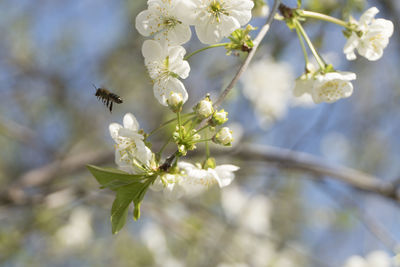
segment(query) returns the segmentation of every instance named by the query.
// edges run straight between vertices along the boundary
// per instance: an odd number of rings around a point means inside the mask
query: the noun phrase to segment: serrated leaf
[[[129,184],[133,182],[139,182],[143,180],[143,175],[132,175],[117,169],[109,168],[102,168],[97,166],[91,165],[87,165],[87,167],[91,173],[99,183],[101,186],[101,188],[109,188],[114,191],[120,187]]]

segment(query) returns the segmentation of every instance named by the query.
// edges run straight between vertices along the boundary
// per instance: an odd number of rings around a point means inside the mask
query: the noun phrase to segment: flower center
[[[208,8],[208,12],[211,13],[214,18],[219,22],[220,20],[221,15],[225,15],[229,16],[229,14],[225,8],[223,7],[224,3],[217,0],[213,0],[210,4]]]
[[[345,85],[345,83],[340,81],[327,81],[322,87],[320,93],[319,91],[319,96],[331,101],[339,99],[343,96],[343,89],[342,89]]]
[[[173,28],[179,24],[183,23],[182,22],[173,17],[166,17],[165,19],[164,17],[163,23],[166,29],[167,28]]]

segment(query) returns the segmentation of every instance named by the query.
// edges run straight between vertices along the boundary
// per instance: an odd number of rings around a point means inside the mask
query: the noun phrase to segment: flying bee
[[[119,104],[123,103],[123,101],[121,97],[115,94],[104,88],[98,88],[94,85],[93,85],[96,91],[95,96],[100,100],[101,100],[104,105],[109,108],[110,112],[112,112],[113,104],[114,103]]]

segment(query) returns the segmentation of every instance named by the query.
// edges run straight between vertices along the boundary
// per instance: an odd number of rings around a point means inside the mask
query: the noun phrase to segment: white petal
[[[244,0],[238,0],[231,4],[231,5],[229,9],[229,15],[235,18],[241,24],[239,25],[243,25],[249,22],[251,18],[251,11],[254,5],[254,1]]]
[[[354,51],[357,47],[359,44],[359,40],[358,36],[354,33],[352,33],[352,34],[347,41],[343,49],[343,51],[346,56],[348,60],[354,60],[356,57]]]
[[[146,40],[143,44],[142,49],[142,53],[145,59],[145,61],[157,61],[164,60],[166,56],[164,49],[159,42],[152,40]]]
[[[178,24],[173,28],[167,29],[156,34],[154,38],[160,41],[169,45],[180,45],[185,43],[189,41],[191,37],[191,33],[190,26],[182,23],[183,24]]]
[[[168,78],[167,80],[163,80],[157,81],[154,85],[153,90],[154,88],[154,94],[157,99],[162,105],[167,106],[167,99],[171,93],[178,93],[182,95],[183,103],[185,103],[186,102],[188,98],[188,94],[182,82],[175,78]]]
[[[200,4],[198,0],[178,0],[176,5],[180,7],[174,10],[174,14],[184,23],[190,25],[194,25],[196,21],[197,17],[196,11],[198,8],[199,4]]]
[[[222,37],[226,37],[230,35],[235,30],[240,28],[240,24],[238,20],[235,18],[231,16],[222,15],[221,18],[220,26],[221,32]],[[251,16],[251,11],[250,13],[250,18]]]
[[[375,30],[379,31],[379,33],[388,38],[392,36],[394,30],[394,26],[392,21],[384,19],[377,19],[371,24],[370,29],[370,31],[375,31]]]
[[[379,11],[376,7],[372,7],[363,13],[359,20],[359,24],[363,25],[364,24],[369,24],[374,18],[377,13],[379,13]]]
[[[109,126],[109,131],[112,138],[117,142],[119,135],[119,130],[124,127],[123,126],[117,123],[111,123]]]
[[[125,128],[129,129],[133,131],[138,131],[139,129],[139,124],[136,119],[134,115],[132,113],[128,113],[124,115],[123,122],[124,128]]]
[[[149,10],[144,10],[137,15],[135,24],[136,28],[141,35],[145,36],[149,36],[155,32],[159,30],[157,26],[157,21]]]

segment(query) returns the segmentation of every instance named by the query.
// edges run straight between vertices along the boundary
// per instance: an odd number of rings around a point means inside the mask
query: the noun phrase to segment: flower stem
[[[180,138],[184,138],[183,137],[181,126],[182,126],[180,112],[177,112],[178,128]]]
[[[339,25],[343,27],[351,29],[348,23],[342,20],[338,19],[334,17],[316,12],[315,12],[303,10],[300,12],[300,16],[303,17],[308,18],[312,18],[326,21]]]
[[[299,40],[302,50],[304,57],[306,68],[309,62],[308,54],[307,53],[303,38],[302,38],[301,34],[297,25],[296,26],[296,32],[298,36]]]
[[[194,143],[207,142],[212,140],[212,138],[209,138],[207,139],[202,139],[191,142],[192,145]]]
[[[209,159],[210,157],[210,153],[209,144],[207,140],[205,143],[206,157],[206,159]],[[206,137],[207,139],[207,136]]]
[[[177,120],[177,118],[172,118],[174,119],[171,119],[163,123],[158,127],[151,131],[146,138],[147,138],[152,135],[159,130],[160,130],[168,125],[173,122]],[[182,117],[186,117],[190,115],[192,115],[195,113],[193,112],[189,113],[188,113],[181,116]]]
[[[191,53],[185,57],[184,56],[184,60],[187,60],[194,55],[205,50],[212,48],[218,47],[225,46],[230,43],[218,43],[220,44],[209,45],[211,46],[204,47],[195,51]]]
[[[317,62],[321,69],[325,69],[326,65],[319,55],[312,43],[305,31],[300,22],[296,20],[295,21],[296,27],[300,32],[310,49]]]

